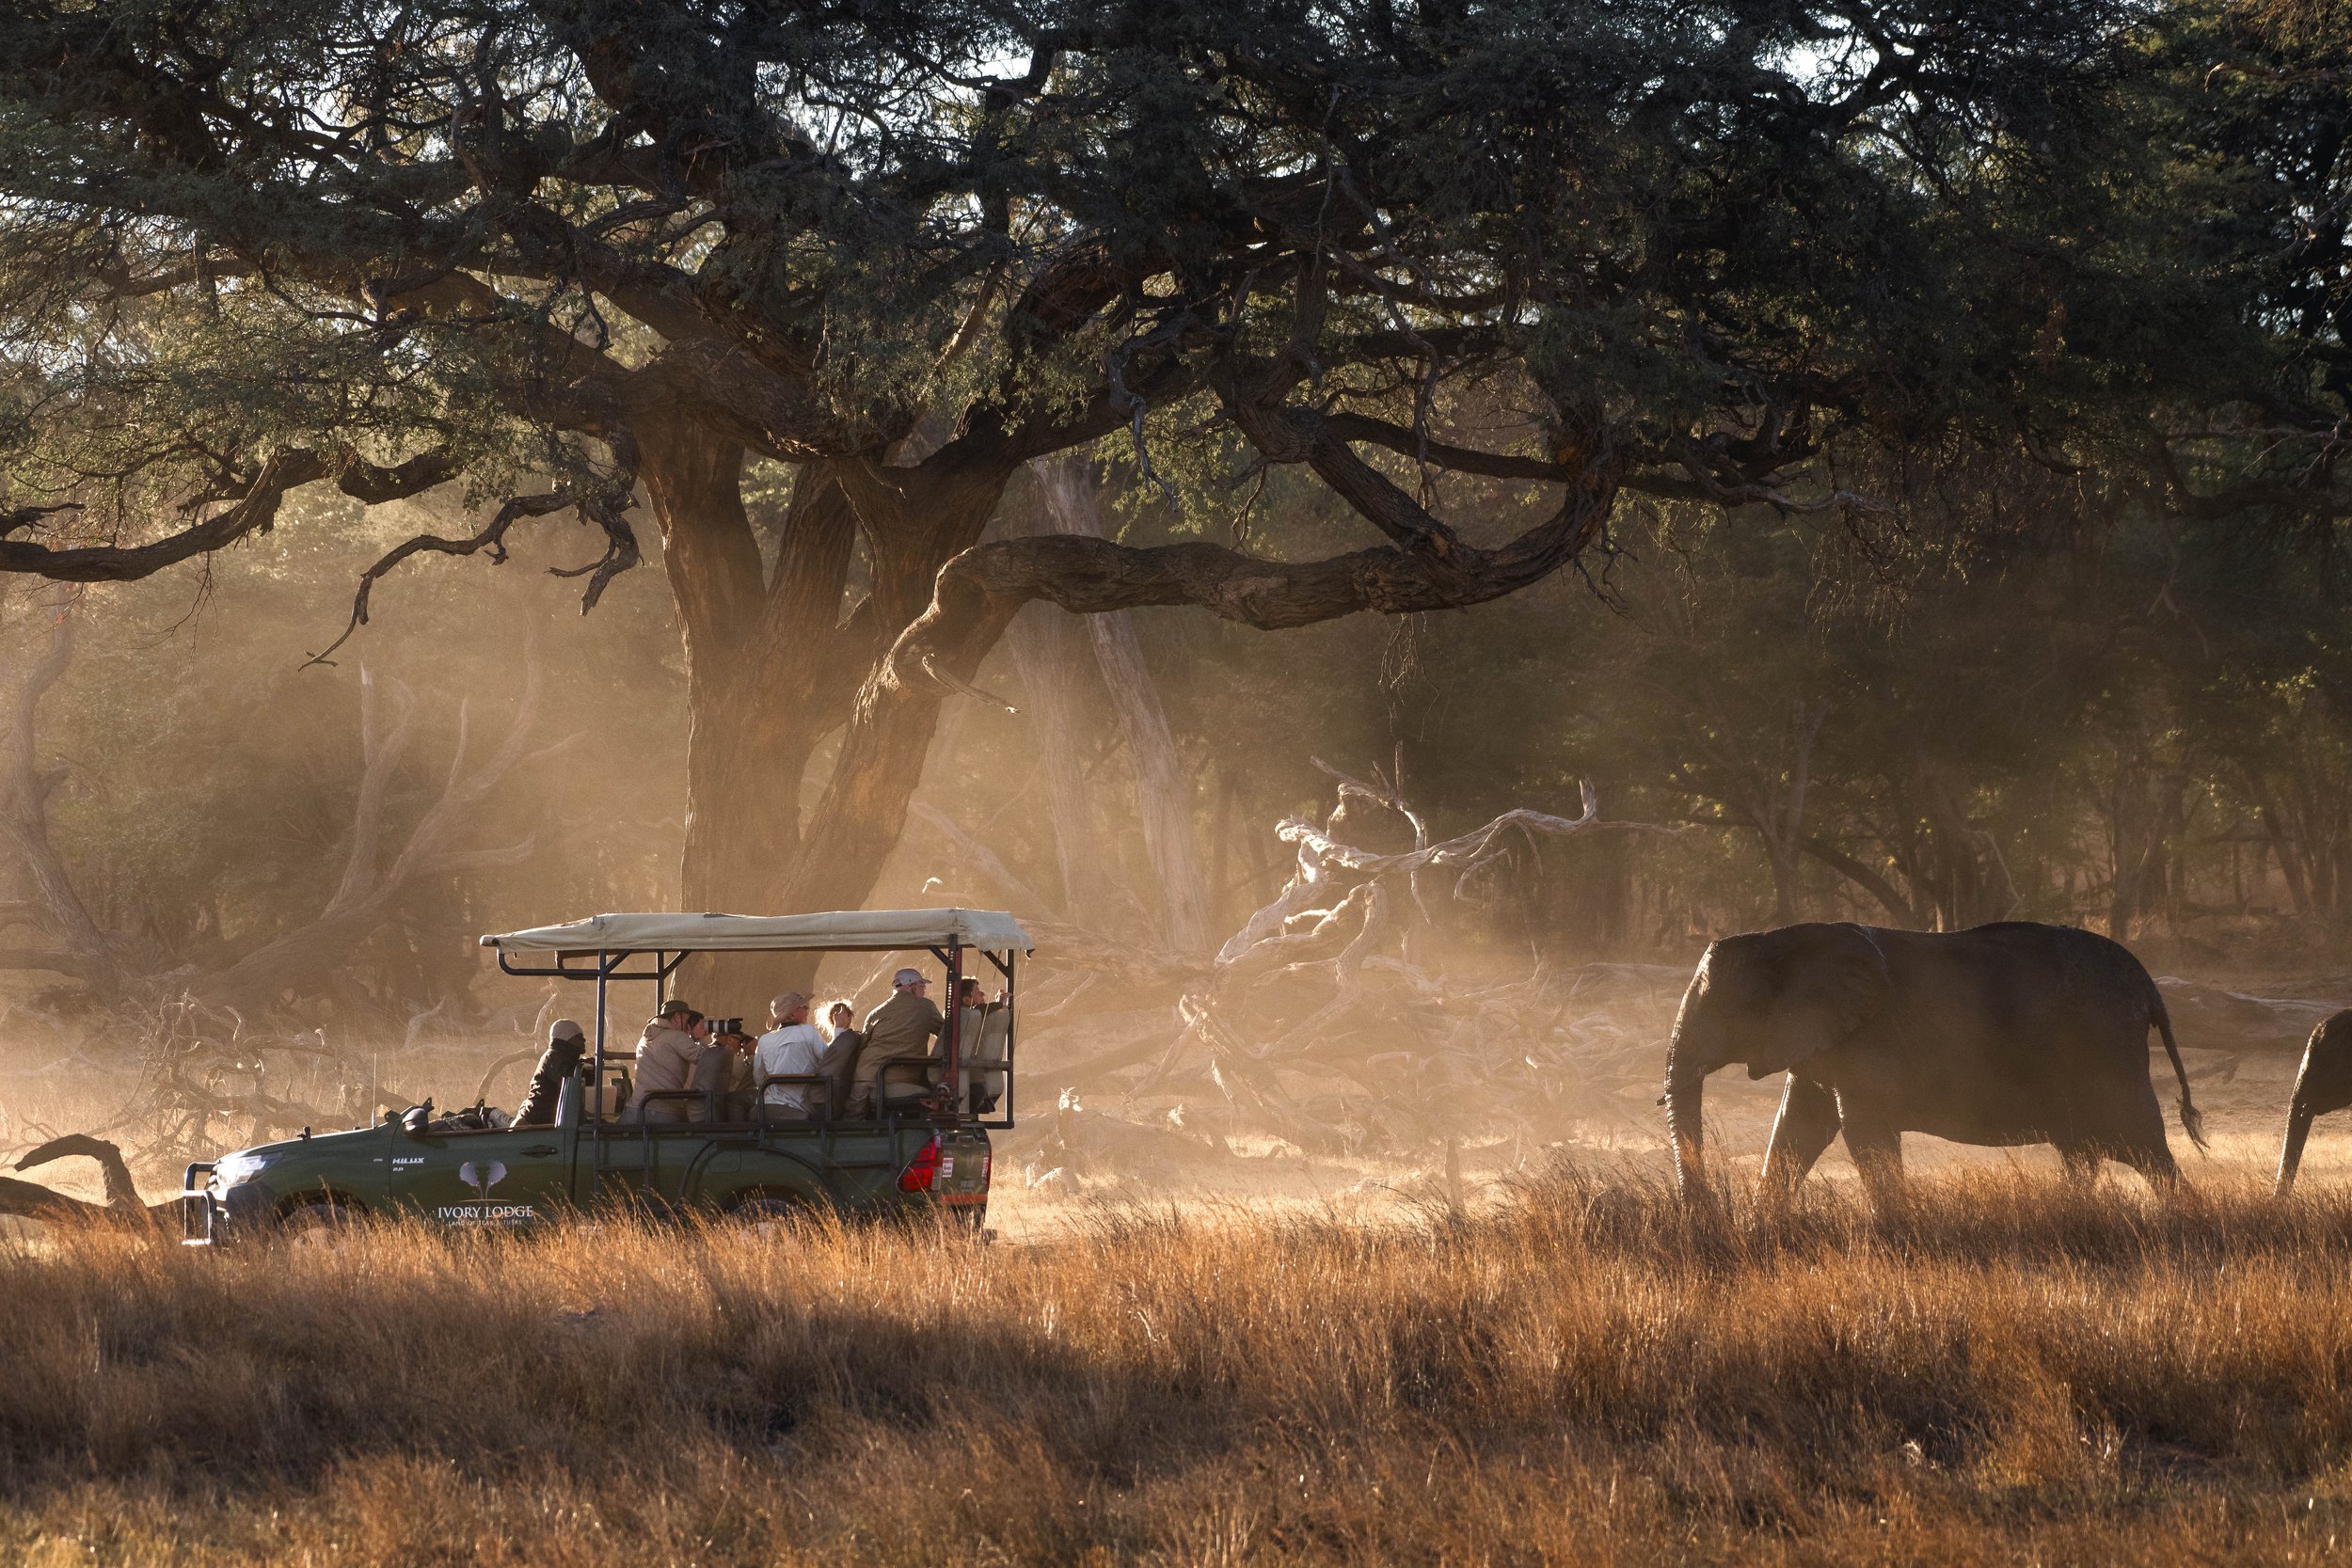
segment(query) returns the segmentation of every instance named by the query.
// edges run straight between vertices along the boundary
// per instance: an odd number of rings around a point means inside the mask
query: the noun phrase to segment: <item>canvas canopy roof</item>
[[[722,913],[605,913],[571,923],[480,937],[481,944],[510,954],[594,954],[598,952],[767,951],[809,950],[886,951],[961,944],[994,951],[1033,952],[1031,941],[1008,912],[945,908],[921,910],[834,911],[789,915],[743,915]]]

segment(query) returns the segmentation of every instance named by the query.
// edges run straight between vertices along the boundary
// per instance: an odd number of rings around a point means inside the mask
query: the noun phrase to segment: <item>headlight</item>
[[[214,1173],[215,1182],[222,1189],[255,1178],[277,1162],[278,1156],[273,1153],[245,1151],[228,1155],[216,1163]]]

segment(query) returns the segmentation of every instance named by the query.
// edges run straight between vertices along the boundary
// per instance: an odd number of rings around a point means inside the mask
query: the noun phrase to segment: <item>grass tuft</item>
[[[105,1227],[0,1249],[0,1289],[14,1331],[0,1346],[0,1558],[111,1562],[917,1563],[2076,1560],[2320,1561],[2352,1545],[2352,1194],[2319,1187],[2282,1206],[2226,1180],[2169,1203],[2116,1180],[2092,1189],[1997,1173],[1920,1182],[1900,1211],[1875,1216],[1841,1183],[1772,1207],[1740,1187],[1695,1210],[1640,1175],[1567,1165],[1479,1212],[1381,1227],[1245,1212],[1107,1212],[1067,1238],[1024,1246],[817,1225],[771,1234],[609,1225],[521,1241],[373,1227],[332,1246],[200,1254]]]

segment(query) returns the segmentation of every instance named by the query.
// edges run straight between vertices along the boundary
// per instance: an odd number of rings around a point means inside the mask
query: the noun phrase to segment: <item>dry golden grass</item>
[[[2282,1208],[2226,1184],[2168,1207],[2116,1180],[2090,1194],[2009,1174],[1923,1182],[1904,1215],[1874,1220],[1837,1186],[1818,1186],[1793,1210],[1690,1215],[1639,1177],[1568,1173],[1525,1187],[1473,1219],[1375,1227],[1248,1215],[1099,1215],[1070,1239],[1015,1247],[873,1230],[685,1233],[621,1227],[504,1243],[387,1227],[338,1246],[205,1255],[109,1230],[0,1248],[0,1561],[67,1562],[663,1563],[1821,1562],[2193,1562],[2341,1560],[2352,1544],[2352,1193],[2322,1188]]]

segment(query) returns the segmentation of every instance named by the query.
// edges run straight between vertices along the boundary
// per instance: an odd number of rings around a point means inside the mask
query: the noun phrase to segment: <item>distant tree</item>
[[[359,593],[420,550],[501,558],[523,521],[569,511],[593,528],[587,602],[642,553],[631,514],[642,484],[683,623],[691,686],[687,907],[803,908],[860,903],[899,833],[940,713],[1025,602],[1086,611],[1184,603],[1258,627],[1476,605],[1546,578],[1594,547],[1622,496],[1852,510],[1848,472],[1888,496],[1955,452],[1991,447],[2059,467],[2109,463],[2217,507],[2229,483],[2178,456],[2258,384],[2266,422],[2308,435],[2322,388],[2290,386],[2238,272],[2179,242],[2207,213],[2147,135],[2184,74],[2143,45],[2144,7],[2116,3],[1689,5],[1360,0],[1146,7],[647,0],[23,4],[0,13],[0,569],[81,581],[142,576],[269,529],[294,488],[328,483],[369,503],[462,483],[491,511],[475,534],[413,539],[368,571]],[[1009,478],[1031,459],[1118,436],[1131,440],[1141,483],[1200,487],[1295,467],[1341,500],[1371,542],[1308,560],[1189,538],[1149,547],[1076,534],[980,541]],[[1496,483],[1543,496],[1505,535],[1445,515]],[[746,507],[747,457],[795,470],[777,516]],[[801,784],[829,743],[834,760],[805,814]]]

